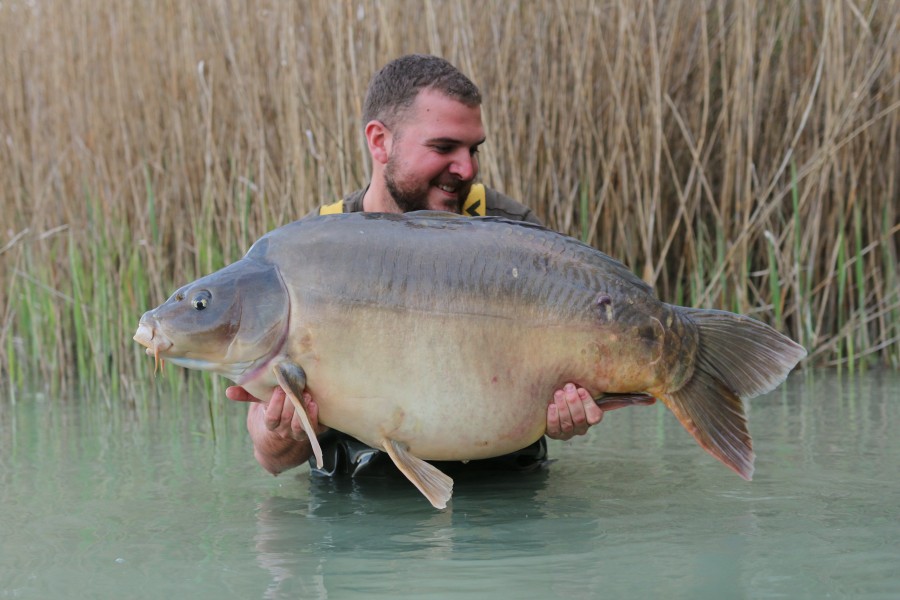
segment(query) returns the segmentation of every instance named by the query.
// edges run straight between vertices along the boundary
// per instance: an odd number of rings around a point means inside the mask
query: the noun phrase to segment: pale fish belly
[[[588,381],[592,367],[579,347],[590,345],[588,333],[561,327],[542,328],[515,320],[484,316],[441,314],[367,307],[350,311],[337,308],[324,309],[306,320],[309,344],[301,365],[307,373],[307,387],[318,403],[320,422],[380,448],[386,438],[407,444],[414,455],[427,460],[466,460],[502,455],[529,445],[543,434],[546,424],[546,411],[554,390],[568,380]]]

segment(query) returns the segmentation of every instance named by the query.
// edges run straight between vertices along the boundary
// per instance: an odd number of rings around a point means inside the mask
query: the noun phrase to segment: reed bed
[[[141,312],[165,299],[177,286],[238,258],[257,237],[365,184],[370,170],[359,123],[362,99],[369,76],[389,59],[408,52],[438,53],[455,63],[482,87],[488,140],[481,155],[483,181],[534,207],[549,226],[582,239],[629,265],[670,302],[740,311],[775,325],[810,349],[808,363],[845,366],[900,365],[900,296],[898,284],[900,138],[900,12],[892,2],[839,1],[573,2],[355,1],[311,0],[292,2],[74,0],[38,2],[6,0],[0,6],[0,381],[11,392],[36,384],[51,394],[71,385],[86,385],[107,401],[134,394],[153,367],[131,338]],[[169,369],[163,380],[177,391],[186,375]]]

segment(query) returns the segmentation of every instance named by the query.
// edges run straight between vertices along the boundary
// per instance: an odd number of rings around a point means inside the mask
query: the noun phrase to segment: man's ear
[[[391,132],[387,128],[381,121],[376,120],[372,120],[365,126],[365,135],[370,153],[374,160],[382,164],[386,164],[390,155],[392,140]]]

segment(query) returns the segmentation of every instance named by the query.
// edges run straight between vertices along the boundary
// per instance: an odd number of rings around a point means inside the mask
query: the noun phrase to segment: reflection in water
[[[257,510],[256,546],[259,565],[271,574],[271,582],[264,597],[277,598],[288,596],[287,590],[304,598],[327,598],[327,582],[347,577],[347,561],[391,561],[404,557],[427,562],[454,560],[485,560],[496,554],[495,545],[511,534],[518,537],[518,552],[540,554],[546,550],[546,543],[524,543],[521,524],[529,519],[538,522],[547,516],[540,497],[548,482],[548,471],[544,469],[529,473],[493,473],[489,476],[454,474],[455,486],[454,500],[446,510],[436,511],[411,484],[401,477],[375,478],[310,478],[305,473],[296,477],[298,485],[309,485],[302,497],[273,496],[261,502]]]
[[[832,373],[798,373],[783,387],[750,403],[750,422],[758,457],[754,482],[747,483],[700,450],[671,414],[657,406],[616,411],[585,438],[549,446],[555,462],[539,473],[456,478],[454,498],[446,511],[436,511],[406,480],[314,481],[304,469],[272,479],[253,462],[241,407],[225,404],[213,438],[207,409],[199,402],[146,403],[134,411],[82,401],[52,402],[19,392],[17,405],[0,402],[0,597],[33,598],[82,597],[307,598],[610,597],[718,598],[900,597],[900,510],[896,499],[900,496],[900,373],[878,371],[843,379]]]

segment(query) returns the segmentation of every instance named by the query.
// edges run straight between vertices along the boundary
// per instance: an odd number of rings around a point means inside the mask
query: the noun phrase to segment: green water
[[[792,598],[900,598],[900,373],[880,372],[841,378],[830,372],[796,373],[781,389],[751,402],[750,417],[758,457],[754,482],[746,483],[700,450],[666,410],[655,406],[616,411],[585,438],[550,444],[555,461],[545,473],[458,481],[450,508],[437,512],[406,483],[335,484],[310,480],[304,467],[275,479],[256,466],[243,427],[243,409],[224,400],[214,423],[204,401],[147,401],[131,409],[83,399],[62,404],[19,391],[16,404],[0,400],[0,598]]]

